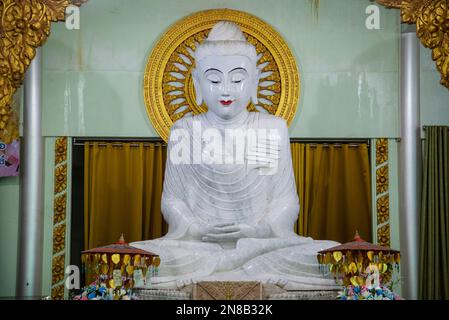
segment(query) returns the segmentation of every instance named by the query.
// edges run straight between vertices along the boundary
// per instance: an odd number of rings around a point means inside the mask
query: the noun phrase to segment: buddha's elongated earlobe
[[[257,66],[256,69],[255,73],[256,73],[254,81],[252,90],[251,91],[251,101],[253,105],[256,105],[258,102],[258,87],[261,71]]]
[[[196,98],[196,102],[197,106],[201,106],[203,102],[203,99],[200,86],[198,77],[198,73],[197,69],[194,69],[192,72],[192,76],[194,84],[195,94]]]

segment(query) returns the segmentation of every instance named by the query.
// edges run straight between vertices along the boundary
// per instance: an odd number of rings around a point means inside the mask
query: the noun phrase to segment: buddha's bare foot
[[[176,281],[176,285],[178,289],[181,289],[187,286],[195,283],[196,282],[192,279],[181,279],[183,280],[178,280]]]

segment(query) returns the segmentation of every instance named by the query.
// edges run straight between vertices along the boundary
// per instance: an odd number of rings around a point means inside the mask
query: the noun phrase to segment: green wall
[[[397,10],[388,10],[380,6],[380,30],[369,30],[365,27],[366,7],[373,4],[367,0],[320,0],[317,11],[312,0],[207,0],[182,1],[178,0],[132,0],[96,0],[86,3],[81,9],[81,26],[79,30],[68,30],[62,22],[52,28],[52,34],[44,48],[44,127],[46,136],[157,136],[147,116],[143,96],[143,72],[147,58],[156,41],[171,24],[183,17],[197,11],[215,8],[230,8],[245,11],[261,18],[278,30],[290,46],[297,60],[301,79],[301,97],[296,118],[290,128],[292,137],[397,137],[399,132],[398,119],[399,14]]]
[[[2,177],[0,180],[0,297],[11,296],[15,295],[17,256],[18,239],[19,199],[19,177]]]
[[[432,55],[431,50],[421,46],[420,53],[421,72],[420,76],[421,86],[420,94],[421,114],[421,122],[422,126],[431,125],[445,125],[449,126],[449,90],[443,86],[439,84],[441,76],[437,69],[434,61],[432,61]]]
[[[17,255],[19,236],[19,177],[1,177],[0,180],[0,297],[10,297],[15,296],[16,283]],[[54,154],[55,138],[49,137],[44,140],[45,151],[44,200],[44,216],[43,225],[44,229],[43,246],[43,265],[42,272],[43,276],[42,283],[42,296],[47,296],[51,294],[51,270],[53,243],[53,218]],[[69,229],[71,219],[67,218],[67,226]],[[70,185],[68,185],[68,197],[70,194]],[[70,214],[70,207],[66,210]]]

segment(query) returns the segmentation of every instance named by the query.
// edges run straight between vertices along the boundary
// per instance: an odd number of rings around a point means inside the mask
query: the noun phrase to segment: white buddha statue
[[[299,213],[299,203],[293,173],[289,137],[286,122],[281,118],[262,112],[248,112],[247,107],[250,101],[256,106],[260,71],[257,67],[258,58],[254,46],[248,42],[238,26],[230,22],[219,22],[212,29],[207,39],[196,48],[193,75],[197,104],[207,104],[208,112],[199,115],[183,117],[173,124],[170,134],[162,199],[162,213],[169,226],[168,232],[163,238],[132,243],[131,245],[160,255],[161,263],[158,276],[152,279],[152,288],[179,288],[196,281],[259,281],[278,285],[287,290],[336,289],[335,281],[319,271],[316,252],[338,244],[332,241],[318,241],[294,234],[294,225]],[[244,148],[237,146],[243,141]]]

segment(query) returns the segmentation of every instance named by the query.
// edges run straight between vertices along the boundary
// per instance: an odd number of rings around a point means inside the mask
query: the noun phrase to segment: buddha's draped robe
[[[285,120],[274,116],[258,112],[246,112],[232,123],[225,124],[210,120],[207,114],[181,118],[173,125],[169,140],[164,185],[162,199],[162,212],[169,225],[169,232],[163,237],[158,239],[132,243],[131,245],[160,255],[161,263],[158,276],[153,279],[153,284],[169,287],[202,280],[258,280],[264,282],[281,283],[287,287],[301,289],[323,289],[335,287],[335,281],[325,276],[319,271],[316,255],[318,251],[338,244],[331,241],[319,241],[296,235],[293,230],[299,211],[299,203],[294,179],[288,131]],[[261,169],[255,164],[249,163],[247,156],[243,157],[245,163],[219,164],[207,162],[211,157],[210,146],[220,140],[207,138],[207,131],[211,127],[222,136],[222,153],[214,151],[215,160],[225,154],[237,153],[233,144],[225,143],[230,129],[240,129],[241,133],[257,133],[259,137],[275,133],[279,134],[279,160],[273,174],[261,173]],[[207,242],[187,236],[191,224],[212,225],[220,223],[232,223],[256,226],[265,231],[263,238],[242,238],[233,243],[221,243]],[[180,150],[189,153],[189,157],[183,157],[185,163],[179,163]],[[203,161],[197,161],[202,149]],[[203,135],[203,139],[199,138],[199,127]],[[197,151],[201,147],[195,158],[192,154]],[[181,141],[186,144],[181,148]]]

